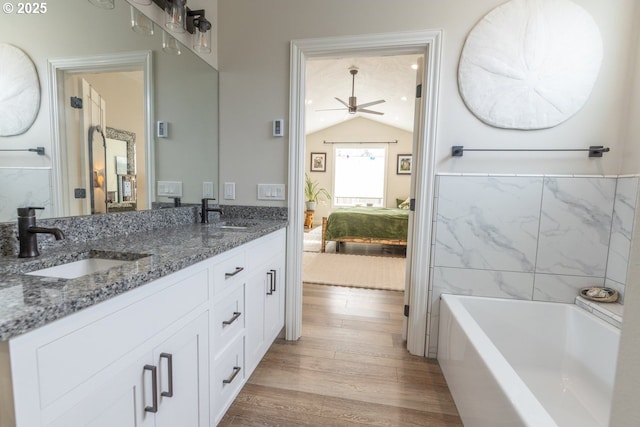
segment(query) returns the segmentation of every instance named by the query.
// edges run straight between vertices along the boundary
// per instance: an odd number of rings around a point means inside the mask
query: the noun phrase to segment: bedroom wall
[[[396,198],[408,198],[410,188],[410,175],[396,175],[397,154],[410,154],[412,150],[412,142],[413,134],[404,130],[361,117],[357,117],[314,133],[307,135],[306,144],[305,170],[312,180],[318,181],[319,185],[333,194],[334,152],[335,145],[323,143],[327,141],[398,141],[398,144],[384,144],[387,148],[387,167],[385,197],[386,207],[396,207]],[[310,156],[312,152],[327,152],[326,172],[310,172]],[[327,216],[332,211],[333,207],[330,202],[318,203],[314,217],[315,226],[321,224],[321,216]],[[358,148],[361,144],[350,145]],[[382,144],[372,144],[378,147]],[[341,143],[340,147],[347,147]]]
[[[324,0],[320,2],[303,2],[296,0],[221,0],[219,4],[220,68],[220,159],[220,182],[236,182],[237,204],[266,204],[286,206],[287,202],[265,202],[256,200],[256,184],[260,182],[287,182],[288,138],[271,137],[271,120],[284,116],[286,130],[289,107],[289,52],[291,40],[308,38],[431,29],[443,29],[443,43],[437,138],[437,172],[619,174],[623,156],[622,144],[628,98],[630,48],[633,44],[634,0],[603,2],[599,0],[575,0],[591,14],[600,28],[604,45],[604,58],[600,73],[586,106],[568,121],[554,128],[538,131],[512,131],[493,128],[481,122],[466,109],[458,92],[457,79],[457,64],[466,35],[479,19],[505,0],[449,0],[401,0],[392,2],[385,0]],[[600,160],[589,159],[582,153],[518,153],[470,153],[459,159],[450,158],[451,145],[483,147],[553,147],[582,148],[592,145],[608,145],[613,150]]]

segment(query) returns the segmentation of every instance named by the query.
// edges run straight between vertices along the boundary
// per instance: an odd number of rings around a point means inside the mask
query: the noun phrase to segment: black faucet
[[[222,217],[223,212],[222,208],[219,207],[215,208],[209,208],[208,205],[208,201],[211,200],[217,200],[214,198],[203,198],[201,202],[201,223],[207,223],[209,222],[208,217],[208,213],[211,212],[218,212]]]
[[[43,207],[27,207],[25,208],[18,208],[18,236],[20,249],[19,250],[19,257],[24,258],[35,257],[39,256],[37,240],[37,234],[40,233],[52,234],[58,240],[64,239],[64,233],[58,228],[54,228],[36,227],[35,209],[43,210]]]

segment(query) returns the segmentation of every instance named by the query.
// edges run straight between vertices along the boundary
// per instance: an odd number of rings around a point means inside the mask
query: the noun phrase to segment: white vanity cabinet
[[[215,273],[217,307],[213,309],[217,316],[213,325],[212,346],[212,425],[217,425],[267,350],[284,326],[284,266],[286,243],[286,231],[282,229],[242,246],[229,253],[224,261],[219,262],[214,268]]]
[[[189,420],[188,425],[207,427],[209,418],[208,358],[209,346],[209,294],[208,271],[204,263],[200,263],[17,337],[8,342],[17,427],[44,426],[165,426],[180,425],[183,420]]]
[[[192,321],[144,357],[133,356],[129,365],[115,373],[107,384],[85,397],[72,408],[47,426],[54,427],[85,426],[123,427],[154,426],[158,427],[191,426],[207,426],[208,414],[206,410],[208,393],[206,381],[200,379],[208,377],[207,353],[208,349],[208,313],[202,313],[198,318]]]
[[[148,427],[205,427],[217,425],[255,367],[284,325],[284,280],[285,230],[281,229],[216,256],[92,306],[6,341],[0,341],[0,427]]]
[[[249,257],[249,267],[251,274],[247,282],[246,299],[247,313],[246,324],[246,365],[247,375],[251,374],[284,326],[284,293],[285,237],[284,230],[282,233],[275,233],[268,236],[253,248],[251,257]]]

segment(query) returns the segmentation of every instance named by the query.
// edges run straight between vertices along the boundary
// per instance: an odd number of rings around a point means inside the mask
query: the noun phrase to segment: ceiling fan
[[[349,71],[352,76],[352,93],[349,98],[349,102],[347,103],[337,97],[334,98],[345,106],[349,114],[354,114],[358,112],[365,113],[375,114],[379,115],[383,115],[385,113],[367,109],[367,107],[386,102],[383,99],[362,104],[358,105],[354,90],[355,86],[355,77],[358,72],[358,68],[354,66],[349,68]],[[320,111],[339,110],[343,110],[343,108],[338,109],[333,109],[317,110]]]

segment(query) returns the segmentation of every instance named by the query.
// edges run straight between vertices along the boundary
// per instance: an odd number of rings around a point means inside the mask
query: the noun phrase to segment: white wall
[[[220,181],[236,182],[237,204],[262,204],[256,200],[256,184],[260,182],[285,183],[287,178],[287,138],[273,138],[270,131],[271,119],[288,116],[289,100],[289,48],[291,39],[443,28],[444,33],[437,140],[437,168],[439,172],[546,173],[614,174],[619,172],[623,156],[622,144],[624,112],[626,108],[629,57],[635,0],[604,2],[597,0],[579,0],[575,1],[592,14],[601,31],[605,49],[601,71],[587,105],[570,120],[552,129],[537,131],[512,131],[493,128],[482,123],[466,109],[458,92],[457,81],[457,64],[466,35],[480,18],[504,0],[452,0],[448,1],[424,0],[353,0],[346,2],[339,0],[308,1],[288,0],[251,1],[247,0],[220,0],[219,4],[220,26],[220,157]],[[585,148],[591,145],[607,145],[613,150],[601,160],[588,159],[584,153],[552,154],[467,153],[462,159],[452,160],[449,155],[451,145],[483,147],[550,147]]]
[[[305,171],[309,174],[310,178],[318,182],[320,187],[326,188],[333,196],[334,156],[334,144],[324,144],[325,141],[398,141],[398,144],[371,144],[377,147],[387,146],[387,172],[385,193],[386,197],[386,207],[396,207],[396,198],[408,198],[410,189],[410,175],[396,175],[397,154],[411,154],[412,148],[412,133],[404,130],[364,118],[359,117],[308,135],[306,139]],[[310,156],[311,152],[327,152],[326,172],[310,172]],[[316,208],[314,219],[316,225],[320,224],[322,216],[327,216],[334,209],[330,203],[319,203]],[[358,144],[350,146],[357,147],[362,147]],[[347,145],[340,144],[340,148]]]
[[[617,373],[612,408],[611,427],[622,427],[640,425],[640,407],[638,403],[638,390],[640,390],[640,333],[640,210],[636,210],[635,222],[628,275],[628,282],[625,298],[625,308],[621,339]],[[624,173],[640,173],[640,27],[636,24],[637,32],[633,38],[635,46],[630,57],[635,60],[635,67],[629,69],[629,74],[634,79],[629,90],[630,95],[628,115],[624,118],[628,121],[627,142],[625,149]],[[640,22],[640,3],[637,3],[635,12],[636,22]]]

